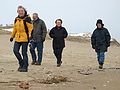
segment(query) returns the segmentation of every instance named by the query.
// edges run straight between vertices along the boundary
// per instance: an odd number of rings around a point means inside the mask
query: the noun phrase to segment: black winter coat
[[[111,45],[110,44],[111,37],[109,32],[106,28],[98,29],[99,28],[95,29],[93,33],[91,38],[91,42],[93,49],[95,49],[96,52],[107,52],[107,48]]]
[[[63,27],[57,28],[59,27],[56,27],[52,28],[49,34],[52,39],[53,37],[53,49],[60,48],[64,48],[65,46],[65,42],[64,37],[65,39],[68,35],[68,34],[65,28]]]

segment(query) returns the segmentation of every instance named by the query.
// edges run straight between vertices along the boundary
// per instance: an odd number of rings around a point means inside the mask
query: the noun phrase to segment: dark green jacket
[[[95,49],[96,52],[107,52],[107,48],[111,45],[110,44],[111,37],[109,32],[106,28],[98,29],[99,28],[95,29],[93,33],[91,38],[91,42],[93,49]]]
[[[33,21],[33,26],[32,39],[36,42],[44,42],[45,40],[46,35],[47,33],[47,29],[45,24],[43,20],[39,19],[35,20],[37,21]]]

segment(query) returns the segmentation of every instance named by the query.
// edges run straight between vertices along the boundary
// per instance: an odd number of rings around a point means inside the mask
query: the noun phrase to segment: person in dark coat
[[[110,48],[110,43],[111,37],[109,32],[105,27],[104,29],[104,25],[101,19],[97,20],[96,26],[98,27],[94,30],[94,31],[91,37],[91,40],[92,48],[95,49],[95,50],[97,53],[99,65],[99,69],[103,69],[103,67],[105,56],[105,51],[106,53],[109,46]]]
[[[61,58],[62,60],[62,53],[63,49],[65,46],[65,40],[63,39],[67,38],[68,34],[65,28],[63,27],[62,26],[62,20],[60,19],[58,19],[55,21],[56,25],[56,26],[52,28],[49,34],[52,39],[53,37],[53,45],[54,55],[56,56],[57,60],[57,67],[60,67],[62,63]]]
[[[32,58],[32,65],[41,65],[42,61],[42,57],[44,44],[45,38],[46,38],[47,30],[46,26],[44,21],[40,19],[37,13],[34,13],[33,16],[33,29],[32,36],[30,42],[30,50]],[[37,56],[35,51],[36,47],[38,52],[37,51]]]

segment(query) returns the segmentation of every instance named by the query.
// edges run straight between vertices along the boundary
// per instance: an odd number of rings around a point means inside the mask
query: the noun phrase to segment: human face
[[[103,27],[101,23],[100,25],[98,22],[97,27],[97,28],[101,29]]]
[[[33,14],[33,20],[37,20],[38,18],[38,16]]]
[[[63,26],[62,25],[61,21],[57,20],[56,22],[56,26],[59,27]]]
[[[17,10],[19,16],[22,17],[25,15],[25,10],[22,8],[18,8],[18,12]]]

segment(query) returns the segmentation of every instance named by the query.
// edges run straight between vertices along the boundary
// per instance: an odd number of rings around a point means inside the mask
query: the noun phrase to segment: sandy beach
[[[28,49],[29,58],[29,72],[27,73],[21,73],[17,71],[18,65],[17,60],[12,51],[14,42],[10,43],[9,41],[10,35],[8,34],[0,34],[0,83],[0,90],[21,90],[23,89],[19,87],[22,82],[27,82],[28,84],[29,90],[120,90],[120,47],[113,45],[109,48],[109,52],[107,54],[106,52],[106,57],[105,61],[104,70],[100,71],[98,68],[98,64],[96,56],[96,54],[92,48],[91,47],[90,42],[80,42],[66,41],[66,48],[64,49],[63,58],[63,64],[60,68],[56,67],[56,62],[55,58],[53,54],[51,42],[49,39],[45,41],[44,51],[43,58],[43,62],[42,66],[33,66],[30,64],[31,62],[31,58],[29,50]],[[67,79],[56,83],[55,82],[47,84],[49,83],[42,82],[49,78],[55,77],[59,77],[59,76],[64,78]]]

